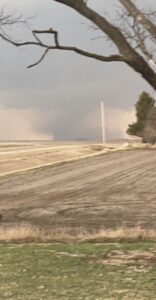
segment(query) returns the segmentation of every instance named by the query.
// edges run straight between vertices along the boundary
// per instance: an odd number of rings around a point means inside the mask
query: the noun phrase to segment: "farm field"
[[[69,144],[64,145],[47,143],[13,144],[0,144],[0,234],[0,299],[23,300],[71,300],[75,299],[90,300],[154,300],[156,293],[156,245],[155,241],[156,233],[156,150],[153,148],[116,151],[119,145],[108,145],[104,151],[100,151],[99,145]],[[147,236],[143,235],[147,230]]]
[[[0,177],[0,211],[2,218],[1,225],[5,225],[30,224],[36,226],[47,228],[63,228],[70,229],[74,232],[79,230],[94,231],[101,229],[124,227],[122,226],[131,227],[140,226],[146,229],[156,229],[156,158],[156,153],[155,149],[137,149],[105,153],[99,153],[98,155],[66,163],[62,162],[54,166],[50,165],[5,176]],[[33,154],[33,159],[31,160],[25,146],[22,145],[25,157],[32,162],[34,158],[38,159],[37,150],[31,151]],[[10,146],[6,151],[9,155],[13,155],[20,150],[12,150]],[[82,151],[83,147],[89,147],[86,149],[91,149],[90,146],[75,145]],[[69,154],[70,145],[68,145],[67,149],[67,154]],[[45,152],[40,149],[43,159]],[[55,148],[58,156],[58,147]],[[90,150],[93,155],[94,150]]]
[[[12,244],[0,245],[0,255],[1,259],[0,266],[0,299],[25,300],[36,300],[41,299],[52,300],[71,300],[75,299],[92,300],[105,300],[103,299],[124,300],[154,300],[156,293],[156,247],[155,243],[141,243],[136,243],[84,243],[76,244],[68,243],[38,244]]]
[[[39,167],[45,165],[50,165],[56,163],[60,161],[75,159],[83,156],[95,154],[99,148],[101,150],[101,146],[98,145],[86,144],[79,142],[65,142],[61,143],[61,142],[18,142],[2,143],[1,141],[0,146],[0,176],[7,175],[5,174],[15,173],[19,171],[27,170]]]

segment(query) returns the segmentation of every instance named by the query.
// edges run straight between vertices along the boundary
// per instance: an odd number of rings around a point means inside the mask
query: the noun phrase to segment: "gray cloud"
[[[0,96],[1,114],[8,120],[10,115],[15,114],[19,123],[23,121],[28,130],[23,131],[20,136],[31,139],[33,134],[51,137],[51,133],[58,139],[69,139],[82,136],[92,138],[98,137],[98,129],[94,132],[93,128],[86,123],[89,115],[97,111],[101,100],[105,101],[106,108],[117,112],[118,120],[114,125],[107,122],[108,130],[108,137],[122,137],[123,133],[119,124],[119,120],[122,116],[127,116],[126,126],[131,114],[129,111],[133,110],[134,104],[137,100],[140,93],[144,90],[154,94],[151,88],[139,75],[123,64],[117,63],[100,63],[77,55],[64,52],[51,52],[43,62],[36,68],[29,70],[25,67],[40,57],[42,50],[35,47],[30,47],[19,49],[13,47],[0,40],[1,45],[0,50],[0,61],[1,65],[0,80]],[[107,53],[114,50],[102,39],[93,41],[91,38],[98,34],[88,28],[88,22],[70,9],[60,5],[55,4],[50,0],[45,1],[41,0],[28,1],[14,0],[4,0],[9,10],[14,10],[22,12],[25,16],[38,14],[31,22],[33,28],[48,28],[53,26],[60,31],[60,38],[62,43],[67,44],[77,45],[89,50]],[[112,9],[112,4],[117,4],[117,0],[102,0],[96,1],[89,1],[101,12],[108,10],[113,16]],[[9,31],[13,37],[32,38],[28,29],[21,29],[18,27]],[[5,135],[6,139],[10,139],[9,130],[1,126],[1,133],[0,138]],[[14,123],[14,133],[18,124]],[[155,4],[155,1],[151,0],[148,3]],[[34,116],[26,118],[27,114]],[[29,122],[25,123],[27,118]],[[145,0],[141,3],[146,3]],[[123,127],[125,131],[125,125]]]
[[[106,137],[107,139],[126,138],[128,137],[126,133],[127,128],[129,124],[135,121],[135,111],[131,109],[107,108],[105,110],[105,125]],[[101,139],[101,116],[100,109],[96,111],[90,112],[89,114],[85,116],[80,125],[81,133],[84,136],[82,137],[86,137],[90,138],[94,136],[94,139],[98,139],[97,140]]]

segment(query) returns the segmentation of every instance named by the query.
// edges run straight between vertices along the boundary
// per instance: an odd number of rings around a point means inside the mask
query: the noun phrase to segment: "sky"
[[[0,63],[1,67],[0,78],[0,140],[27,140],[41,139],[61,140],[84,139],[98,140],[101,138],[100,123],[100,102],[103,101],[105,106],[106,130],[107,139],[125,138],[127,125],[135,120],[135,116],[134,105],[142,91],[145,90],[155,97],[154,91],[140,76],[124,64],[120,63],[103,63],[71,53],[54,51],[49,53],[43,62],[34,68],[28,70],[26,67],[37,60],[42,53],[42,49],[34,47],[29,47],[15,48],[0,39]],[[32,17],[29,21],[29,26],[20,25],[13,27],[7,29],[7,33],[16,40],[32,39],[31,33],[30,29],[46,29],[52,27],[58,30],[60,42],[65,45],[74,45],[84,49],[108,55],[116,50],[114,46],[109,42],[102,38],[97,38],[102,34],[92,29],[90,23],[72,10],[51,0],[0,0],[1,5],[6,4],[6,11],[15,13],[15,15],[22,14],[23,18]],[[118,0],[90,0],[88,4],[94,8],[102,14],[107,14],[114,22],[114,14],[117,7]],[[155,0],[148,0],[148,6],[156,8]],[[147,5],[147,0],[142,0],[142,7]]]

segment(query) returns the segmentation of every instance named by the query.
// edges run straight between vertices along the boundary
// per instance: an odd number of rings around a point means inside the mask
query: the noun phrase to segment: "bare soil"
[[[19,143],[15,144],[9,143],[8,144],[0,143],[0,177],[7,175],[11,173],[16,173],[16,172],[25,170],[26,171],[38,167],[47,165],[51,165],[60,161],[75,159],[84,156],[92,155],[98,151],[97,146],[101,150],[103,146],[99,146],[87,144],[87,145],[79,143],[70,144],[66,144],[62,143],[62,144],[51,142],[40,143],[38,142],[32,142],[32,144],[25,144]]]
[[[108,265],[123,265],[121,264],[128,265],[132,264],[131,269],[134,270],[134,268],[136,272],[148,272],[148,268],[146,267],[152,267],[155,263],[156,265],[156,252],[155,250],[151,251],[130,251],[126,252],[126,253],[121,250],[113,250],[102,258],[99,259],[98,257],[93,255],[93,256],[90,257],[91,261],[94,262],[101,264]],[[130,270],[127,271],[130,272]]]
[[[65,227],[72,228],[73,231],[79,228],[91,231],[103,228],[116,228],[124,225],[129,227],[140,226],[147,229],[156,229],[156,150],[145,150],[135,150],[121,151],[105,154],[55,166],[44,167],[23,173],[6,176],[0,178],[0,213],[2,216],[1,224],[21,224],[25,223],[48,227]]]

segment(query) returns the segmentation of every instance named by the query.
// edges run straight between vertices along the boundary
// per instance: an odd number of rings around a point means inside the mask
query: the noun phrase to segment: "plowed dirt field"
[[[89,230],[94,230],[104,228],[115,228],[123,225],[133,227],[139,225],[144,228],[148,228],[156,229],[156,150],[140,149],[136,150],[119,151],[112,153],[103,154],[96,156],[79,160],[74,162],[62,163],[56,166],[48,166],[33,170],[7,176],[0,178],[0,213],[2,216],[1,224],[18,224],[25,223],[42,226],[53,227],[68,227],[73,229],[82,228]]]

